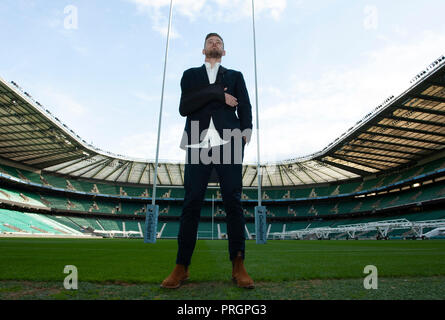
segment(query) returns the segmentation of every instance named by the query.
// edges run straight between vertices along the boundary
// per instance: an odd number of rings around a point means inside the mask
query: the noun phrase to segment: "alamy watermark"
[[[240,129],[223,129],[223,137],[221,138],[218,132],[211,132],[208,128],[199,133],[199,121],[191,121],[190,136],[191,134],[190,140],[186,131],[184,131],[183,141],[188,153],[186,163],[191,164],[204,164],[206,165],[211,163],[216,164],[242,164],[243,160],[243,141],[245,142],[252,136],[252,129],[248,128],[241,131]]]
[[[371,289],[378,289],[378,274],[377,267],[373,265],[366,265],[364,269],[363,274],[368,274],[364,279],[363,284],[364,288],[368,290]]]
[[[68,290],[77,290],[78,288],[78,271],[76,266],[72,265],[66,265],[63,272],[69,275],[65,277],[64,282],[64,288]]]
[[[69,5],[64,8],[64,14],[66,15],[64,21],[64,28],[68,30],[77,30],[78,28],[78,8],[73,5]]]
[[[366,5],[364,9],[365,19],[364,17],[363,25],[366,30],[376,30],[378,29],[379,21],[379,13],[377,7],[372,5]]]

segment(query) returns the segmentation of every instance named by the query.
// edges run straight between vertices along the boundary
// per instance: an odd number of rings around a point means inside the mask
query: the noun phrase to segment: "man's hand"
[[[227,93],[225,93],[225,103],[230,106],[232,107],[236,107],[238,105],[237,98]],[[227,91],[227,88],[225,88],[224,91]]]

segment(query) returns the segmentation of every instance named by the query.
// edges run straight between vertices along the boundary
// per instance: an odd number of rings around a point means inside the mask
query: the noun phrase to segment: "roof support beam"
[[[372,173],[367,171],[366,171],[352,167],[341,164],[328,160],[321,160],[321,162],[325,163],[332,166],[348,172],[351,172],[363,177],[368,175]]]
[[[77,151],[77,150],[73,148],[73,150],[65,150],[63,151],[50,154],[41,155],[37,157],[29,158],[24,157],[26,158],[20,157],[23,159],[20,159],[26,163],[32,163],[34,164],[36,160],[49,158],[54,156],[64,154],[71,153]],[[43,162],[41,161],[37,161],[37,163]]]
[[[330,166],[326,166],[326,164],[330,164],[327,162],[329,161],[323,162],[319,160],[313,160],[315,161],[321,166],[323,166],[336,173],[346,178],[350,178],[350,177],[341,172],[340,172],[336,170],[341,169],[339,166],[335,166],[331,165]],[[332,178],[336,180],[342,180],[335,177]],[[343,168],[342,170],[344,170]],[[353,173],[355,173],[354,171]]]
[[[169,168],[169,165],[167,164],[165,164],[165,169],[167,173],[170,183],[170,185],[173,185],[173,183]]]
[[[395,106],[394,109],[399,109],[412,112],[417,112],[421,113],[432,114],[441,116],[445,116],[445,112],[443,111],[431,109],[421,108],[417,107],[401,106]]]
[[[108,159],[108,161],[104,164],[103,164],[101,168],[91,176],[91,179],[93,179],[101,172],[111,163],[115,160],[113,159]]]
[[[406,157],[394,156],[390,155],[386,155],[378,153],[367,151],[343,149],[338,151],[339,152],[350,152],[368,155],[375,156],[383,157],[393,159],[393,158],[403,160],[411,160],[414,158]],[[377,148],[368,147],[367,148],[372,150]],[[398,152],[396,151],[390,151],[393,152]]]
[[[362,134],[368,134],[372,136],[380,136],[385,137],[398,139],[411,141],[424,143],[441,145],[445,145],[445,142],[436,141],[432,140],[428,140],[419,138],[415,138],[411,137],[401,136],[389,134],[383,134],[385,133],[367,131]]]
[[[82,170],[89,167],[93,166],[93,168],[92,169],[96,168],[99,165],[105,162],[108,159],[104,159],[88,164],[79,168],[75,168],[75,169],[64,174],[69,175],[70,175],[74,173],[75,172]],[[90,171],[92,170],[89,170],[88,171],[82,174],[82,175]]]
[[[435,80],[427,80],[426,83],[432,85],[440,87],[444,87],[445,89],[445,82],[441,82],[440,79],[435,78],[437,79]],[[437,81],[438,80],[440,81]]]
[[[323,178],[318,174],[317,170],[313,170],[315,169],[310,167],[306,164],[305,169],[309,169],[304,172],[309,176],[310,175],[306,172],[309,171],[313,174],[317,176],[317,177],[324,182],[329,182]],[[312,179],[316,183],[320,183],[320,181],[315,181],[316,180],[311,177]]]
[[[81,174],[80,177],[85,176],[85,174],[89,173],[90,172],[98,167],[102,166],[102,168],[104,167],[104,163],[107,162],[108,159],[104,159],[102,160],[97,163],[95,163],[96,165]],[[85,167],[81,168],[83,169],[87,168]],[[85,178],[89,178],[91,177],[87,177]]]
[[[358,156],[353,155],[341,154],[336,153],[332,156],[340,155],[340,156],[352,158],[359,159],[367,160],[376,162],[391,163],[401,165],[399,164],[403,164],[406,162],[401,162],[390,160],[383,160],[374,158]]]
[[[442,103],[445,103],[445,98],[434,96],[418,94],[414,95],[410,95],[411,98],[416,98],[426,100]]]
[[[32,122],[24,122],[20,123],[4,124],[0,124],[0,127],[4,128],[6,127],[10,127],[23,126],[28,125],[32,126],[38,124],[46,124],[46,122],[44,121],[36,121]]]
[[[297,180],[298,180],[303,184],[305,184],[303,180],[301,180],[301,178],[296,174],[294,170],[289,170],[289,171],[293,176],[297,178]]]
[[[116,168],[117,169],[112,170],[107,176],[103,178],[103,180],[107,180],[109,176],[110,177],[112,175],[118,170],[124,166],[123,163],[121,166],[117,165]]]
[[[43,163],[43,165],[37,164],[35,166],[43,169],[51,167],[59,164],[68,162],[74,160],[78,159],[80,155],[72,155],[54,160],[48,161]]]
[[[140,184],[144,173],[148,167],[149,165],[147,162],[141,173],[138,180],[138,184]]]
[[[407,122],[420,124],[425,125],[441,127],[445,127],[445,123],[425,120],[416,119],[404,117],[395,116],[391,115],[392,116],[387,116],[386,119],[392,119],[398,121],[402,121]]]
[[[135,162],[131,162],[131,166],[126,179],[127,184],[129,181],[129,179],[131,175],[132,171],[134,167]]]
[[[445,134],[437,132],[424,130],[410,128],[400,127],[389,125],[378,124],[374,124],[370,126],[373,127],[378,127],[388,129],[398,130],[403,131],[417,133],[421,134],[432,135],[436,136],[445,137]]]
[[[361,166],[370,168],[376,170],[380,171],[383,169],[380,167],[376,167],[372,164],[368,164],[370,163],[354,160],[352,160],[344,157],[342,156],[336,155],[331,157],[335,158],[348,162],[356,164]],[[387,166],[382,166],[390,168]]]
[[[390,152],[394,153],[405,154],[414,156],[418,156],[418,153],[403,151],[401,151],[397,149],[392,149],[380,147],[370,146],[361,145],[359,144],[349,143],[347,146],[362,148],[368,149],[375,150]],[[402,159],[411,159],[405,157]],[[359,151],[357,152],[361,152],[363,151]]]
[[[64,152],[68,152],[73,151],[78,149],[76,147],[72,147],[70,148],[49,148],[34,150],[20,150],[4,152],[0,152],[1,155],[12,154],[21,154],[21,156],[25,155],[29,156],[27,155],[39,154],[39,155],[43,153],[42,151],[50,151],[61,150]],[[45,156],[47,155],[43,155],[41,156]]]
[[[310,175],[309,175],[307,171],[308,171],[306,167],[302,164],[300,165],[298,165],[302,172],[304,172],[305,176],[306,174],[316,185],[317,181]]]
[[[361,138],[357,138],[357,140],[365,141],[368,142],[378,144],[390,145],[405,148],[410,148],[428,151],[432,151],[436,149],[417,146],[407,145],[402,144],[393,142],[379,141]]]
[[[118,182],[117,181],[120,177],[125,171],[127,169],[131,162],[127,162],[123,167],[122,165],[122,169],[121,171],[116,178],[115,180],[114,178],[114,182]]]
[[[281,183],[283,185],[284,185],[284,181],[283,178],[281,165],[275,165],[278,167]]]
[[[267,166],[265,166],[264,169],[266,172],[270,185],[271,186],[273,186],[273,184],[270,177],[269,173],[267,169]]]
[[[184,185],[184,181],[183,174],[181,166],[181,164],[178,164],[178,169],[180,174],[181,182],[182,180],[182,185]],[[243,176],[241,177],[244,177],[244,173]],[[247,170],[247,169],[248,168],[244,169]]]
[[[163,184],[160,178],[159,174],[159,170],[158,169],[157,175],[157,182],[158,180],[160,185],[162,185]],[[155,165],[154,163],[150,163],[153,169],[153,173],[157,172],[156,171],[155,169]],[[161,165],[159,162],[158,167],[159,168]]]
[[[35,113],[17,113],[15,114],[6,114],[8,115],[2,114],[1,117],[4,118],[15,118],[13,117],[19,118],[27,116],[34,116],[39,114]]]
[[[45,143],[27,144],[21,145],[23,144],[19,144],[11,146],[0,146],[0,149],[16,148],[25,147],[29,147],[42,146],[42,145],[46,146],[55,145],[59,145],[60,147],[60,143],[58,142],[45,142]],[[47,138],[35,138],[38,139],[49,139]],[[29,139],[24,139],[27,140]],[[3,142],[2,140],[1,142]],[[36,151],[38,151],[37,149]]]
[[[296,184],[295,183],[291,178],[288,173],[289,170],[286,168],[286,164],[283,169],[284,172],[288,178],[292,183],[295,187]]]
[[[13,131],[9,130],[6,132],[0,132],[0,134],[9,135],[20,134],[37,133],[37,132],[40,133],[44,134],[47,132],[52,132],[55,130],[51,129],[38,129],[36,130],[25,130]]]
[[[253,184],[253,183],[257,177],[258,173],[258,170],[255,170],[255,173],[252,180],[249,185],[250,186],[254,185]],[[261,167],[260,168],[261,170]]]
[[[52,139],[52,137],[45,137],[47,136],[41,137],[36,136],[32,137],[26,137],[11,139],[2,139],[1,142],[2,143],[16,142],[21,141],[29,141],[33,140],[48,139]],[[1,132],[0,135],[3,137],[7,135],[1,135]],[[13,147],[18,146],[20,145],[16,145]],[[52,141],[51,143],[53,143]],[[22,144],[21,146],[23,146]]]
[[[62,168],[58,168],[56,172],[58,173],[62,173],[60,171],[66,168],[81,162],[87,160],[96,156],[97,155],[91,155],[87,157],[85,157],[85,156],[80,159],[77,161],[73,163],[71,163],[61,167]]]

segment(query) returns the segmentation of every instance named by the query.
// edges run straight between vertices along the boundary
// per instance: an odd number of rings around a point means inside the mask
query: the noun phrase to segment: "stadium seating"
[[[139,229],[140,223],[136,221],[125,221],[125,230],[128,231],[134,231],[138,232],[140,231]],[[141,231],[143,228],[143,226],[141,226]]]
[[[74,230],[72,229],[64,223],[54,223],[51,219],[46,216],[35,214],[4,209],[0,209],[0,221],[1,231],[7,233],[36,234],[43,234],[64,235],[75,234]]]
[[[365,191],[390,185],[400,181],[414,178],[421,175],[434,172],[445,167],[445,158],[440,158],[429,163],[417,166],[401,172],[392,173],[381,177],[372,178],[361,182],[357,181],[323,186],[288,188],[284,190],[272,189],[263,189],[263,199],[301,199],[342,195]],[[151,195],[153,190],[143,187],[112,185],[108,183],[93,183],[85,181],[69,179],[62,177],[52,175],[48,173],[39,174],[22,169],[18,169],[2,164],[0,166],[0,172],[10,176],[37,184],[75,191],[118,196],[141,197],[145,193]],[[184,198],[184,189],[180,187],[158,187],[157,194],[157,198],[161,199],[174,198]],[[205,198],[211,200],[213,195],[215,199],[222,199],[219,190],[209,188],[206,193]],[[248,199],[257,199],[257,189],[252,189],[244,188],[243,192]]]
[[[86,181],[16,168],[1,163],[0,172],[2,179],[15,178],[15,186],[3,185],[0,189],[0,203],[15,205],[14,210],[23,207],[23,212],[11,210],[2,212],[0,227],[0,232],[21,232],[29,234],[61,234],[84,233],[86,229],[117,232],[114,236],[123,236],[124,230],[138,232],[143,230],[145,207],[153,190],[144,186],[133,186]],[[445,176],[445,159],[442,158],[410,168],[377,177],[369,177],[361,181],[357,180],[323,185],[263,189],[262,193],[268,217],[275,219],[271,226],[270,233],[281,232],[286,224],[286,230],[331,226],[353,223],[372,221],[372,216],[362,219],[350,219],[344,215],[371,214],[437,200],[445,199],[445,188],[444,179],[434,182],[428,176],[435,174]],[[157,189],[157,197],[160,208],[160,217],[180,217],[182,210],[182,202],[173,199],[184,199],[184,191],[183,187],[168,187],[162,186]],[[219,188],[208,188],[201,214],[204,219],[212,216],[212,196],[215,200],[213,212],[215,217],[225,217],[226,213]],[[244,213],[247,218],[253,218],[255,201],[257,197],[257,189],[244,188],[242,196]],[[392,219],[408,216],[412,220],[445,219],[444,211],[427,210],[426,213],[391,215]],[[158,223],[158,231],[165,225],[162,236],[173,238],[177,236],[179,221],[169,221]],[[32,207],[52,210],[73,216],[35,215],[27,212],[26,208]],[[108,219],[102,214],[117,216],[122,215],[141,216],[139,221],[124,219]],[[210,235],[211,222],[201,222],[200,236]],[[221,232],[225,233],[225,223],[215,222],[213,236],[217,237],[216,224],[220,225]],[[25,189],[17,183],[17,179],[24,184],[32,183],[34,187]],[[322,221],[325,216],[340,216],[339,220]],[[250,233],[254,233],[254,225],[249,221],[247,227]],[[283,221],[283,219],[302,219],[307,217],[308,221]],[[372,237],[376,235],[370,232],[361,236]],[[34,217],[45,217],[45,223]],[[69,229],[55,228],[57,224]],[[402,237],[404,233],[398,231],[397,235]],[[53,188],[65,190],[56,192]]]
[[[173,222],[167,222],[165,225],[164,230],[163,228],[162,238],[176,238],[178,234],[179,230],[179,222],[175,222],[177,221]],[[163,226],[163,223],[158,223],[158,232],[160,231]],[[145,230],[144,233],[145,235]]]

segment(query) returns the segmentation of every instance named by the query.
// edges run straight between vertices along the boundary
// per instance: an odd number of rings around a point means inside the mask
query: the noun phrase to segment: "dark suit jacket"
[[[179,109],[181,116],[187,117],[184,133],[181,143],[181,148],[186,149],[185,145],[199,143],[191,140],[191,121],[199,121],[199,129],[200,137],[203,130],[208,129],[210,122],[210,118],[212,118],[216,129],[224,140],[223,129],[238,129],[242,130],[249,129],[246,136],[248,142],[250,141],[252,128],[252,114],[250,101],[244,79],[242,73],[234,70],[227,69],[221,66],[219,68],[215,84],[210,84],[205,65],[189,69],[185,71],[181,80],[181,97]],[[238,105],[236,108],[226,105],[225,100],[225,91],[238,99]],[[223,90],[227,87],[227,91]]]

